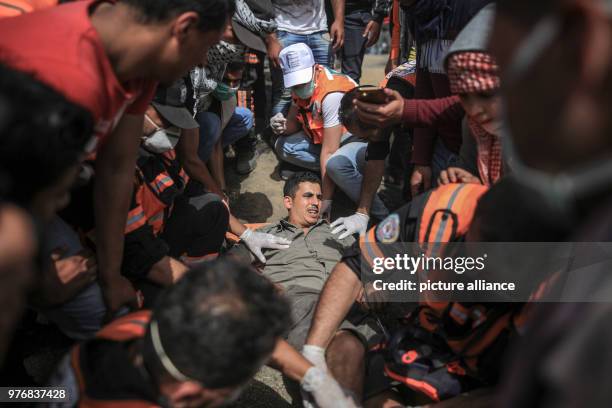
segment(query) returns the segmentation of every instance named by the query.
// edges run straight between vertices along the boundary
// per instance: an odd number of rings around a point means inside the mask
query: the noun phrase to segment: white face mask
[[[164,129],[157,126],[149,116],[145,114],[145,118],[157,129],[151,135],[142,137],[142,144],[145,149],[152,153],[160,154],[174,149],[181,134],[181,129],[174,126]]]

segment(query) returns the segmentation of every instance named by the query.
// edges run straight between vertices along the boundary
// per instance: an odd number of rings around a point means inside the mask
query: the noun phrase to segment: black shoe
[[[279,171],[279,175],[281,179],[285,181],[291,178],[295,173],[307,171],[307,170],[298,166],[289,163],[283,162],[281,162]]]
[[[236,164],[236,172],[241,175],[245,175],[250,173],[256,168],[257,162],[257,158],[259,157],[259,153],[254,145],[251,150],[240,150],[236,151],[236,155],[237,159]]]

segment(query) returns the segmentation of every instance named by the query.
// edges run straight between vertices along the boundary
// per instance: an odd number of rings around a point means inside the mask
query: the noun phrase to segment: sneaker
[[[300,167],[289,163],[283,162],[281,162],[279,171],[279,175],[282,180],[286,181],[292,177],[295,173],[300,172],[306,171],[306,169]]]
[[[250,150],[240,151],[236,151],[236,155],[237,159],[236,164],[236,172],[241,175],[245,175],[250,173],[256,168],[257,162],[257,158],[259,157],[259,153],[255,146]]]

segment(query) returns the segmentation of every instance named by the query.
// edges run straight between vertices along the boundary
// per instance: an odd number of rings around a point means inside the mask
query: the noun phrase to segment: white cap
[[[310,48],[305,43],[297,43],[282,49],[279,55],[281,67],[283,72],[284,86],[288,88],[298,85],[307,83],[312,80],[313,72],[312,68],[315,64],[314,57]]]

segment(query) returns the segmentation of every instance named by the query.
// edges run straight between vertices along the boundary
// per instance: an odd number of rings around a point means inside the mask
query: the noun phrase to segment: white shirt
[[[275,16],[275,20],[278,30],[285,31],[296,34],[305,35],[323,31],[328,31],[324,0],[273,0]]]
[[[329,94],[323,99],[322,106],[322,113],[324,128],[329,128],[337,126],[341,124],[340,122],[339,115],[340,104],[344,94],[343,92],[334,92]]]

